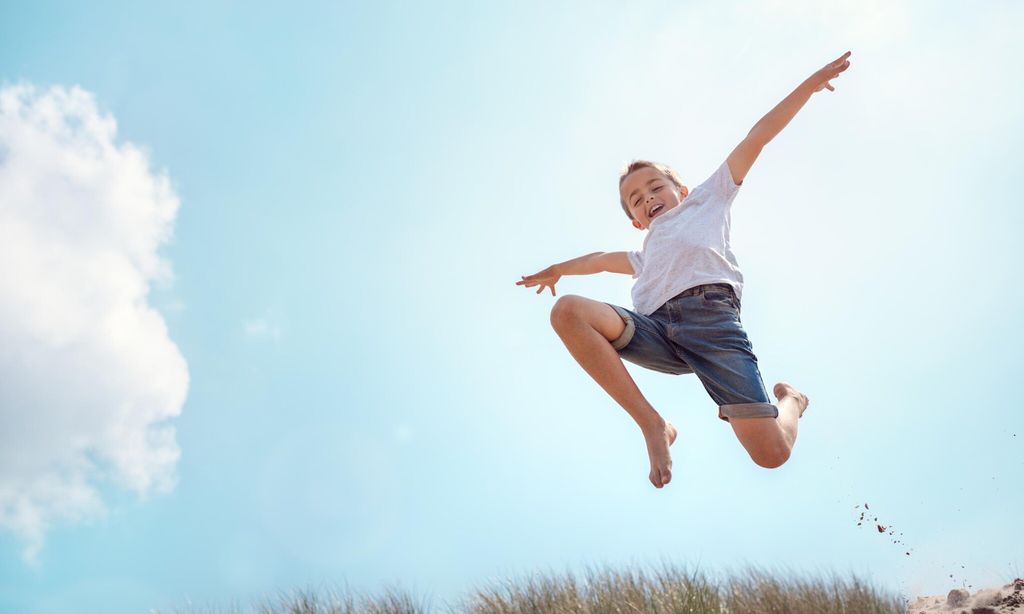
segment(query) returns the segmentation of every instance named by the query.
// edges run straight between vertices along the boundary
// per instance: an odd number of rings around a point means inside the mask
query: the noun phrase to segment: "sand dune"
[[[946,596],[920,597],[908,607],[907,614],[945,613],[970,614],[998,614],[1011,613],[1024,614],[1024,579],[1018,578],[1011,583],[1000,587],[984,588],[973,594],[964,589],[954,589]]]

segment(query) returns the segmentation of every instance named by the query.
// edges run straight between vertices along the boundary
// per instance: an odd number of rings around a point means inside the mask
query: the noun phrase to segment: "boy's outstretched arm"
[[[524,276],[515,284],[527,287],[539,286],[537,293],[541,293],[545,287],[549,287],[553,296],[555,296],[555,285],[562,275],[584,275],[607,271],[632,275],[635,271],[628,259],[627,252],[597,252],[585,255],[565,262],[553,265],[533,275]]]
[[[826,88],[830,91],[835,91],[829,82],[850,66],[848,59],[852,52],[848,51],[839,58],[815,72],[760,120],[754,126],[745,138],[730,154],[727,160],[733,180],[737,185],[741,183],[764,146],[774,138],[790,121],[809,99],[812,94]]]

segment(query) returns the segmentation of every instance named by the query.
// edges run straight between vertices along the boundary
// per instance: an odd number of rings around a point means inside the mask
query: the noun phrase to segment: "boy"
[[[632,292],[635,311],[573,295],[560,297],[552,309],[550,322],[575,359],[639,425],[646,440],[651,467],[649,479],[658,489],[670,482],[672,462],[669,450],[678,433],[646,400],[622,363],[622,358],[649,369],[674,374],[695,373],[754,462],[766,468],[780,467],[789,457],[797,436],[798,420],[808,405],[807,397],[784,381],[772,388],[778,404],[769,403],[752,348],[739,318],[743,278],[729,245],[730,207],[747,173],[765,145],[781,131],[816,91],[834,89],[829,82],[849,67],[849,51],[813,74],[759,121],[710,178],[690,192],[671,168],[644,160],[632,162],[620,176],[620,203],[636,229],[648,230],[641,252],[597,252],[551,266],[516,283],[528,287],[550,288],[554,297],[555,285],[562,275],[610,272],[629,274],[636,279]]]

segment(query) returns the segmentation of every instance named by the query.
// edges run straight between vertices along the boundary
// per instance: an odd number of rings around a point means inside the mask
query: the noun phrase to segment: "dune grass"
[[[450,612],[464,612],[472,614],[528,614],[539,613],[568,614],[642,613],[660,614],[902,614],[906,608],[901,597],[872,587],[857,577],[847,579],[836,577],[800,578],[788,573],[772,574],[757,568],[715,579],[700,572],[665,565],[651,572],[638,569],[617,570],[613,569],[588,570],[583,580],[569,574],[541,576],[517,581],[508,581],[475,592]]]
[[[551,573],[494,582],[473,591],[458,601],[435,606],[399,588],[390,588],[379,595],[355,595],[349,592],[303,590],[260,601],[251,611],[260,614],[573,614],[901,614],[906,611],[906,602],[896,594],[874,587],[857,577],[822,576],[802,577],[786,572],[770,573],[757,567],[719,577],[664,564],[658,569],[587,569],[582,578],[570,573]],[[244,611],[232,607],[232,614]],[[194,614],[198,609],[184,610]]]

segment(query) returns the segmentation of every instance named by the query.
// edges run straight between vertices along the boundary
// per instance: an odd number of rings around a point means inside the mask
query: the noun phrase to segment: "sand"
[[[973,594],[964,589],[954,589],[945,596],[920,597],[908,607],[907,614],[943,613],[972,614],[1000,614],[1009,613],[1024,614],[1024,579],[1018,578],[1011,583],[1000,587],[984,588]]]

